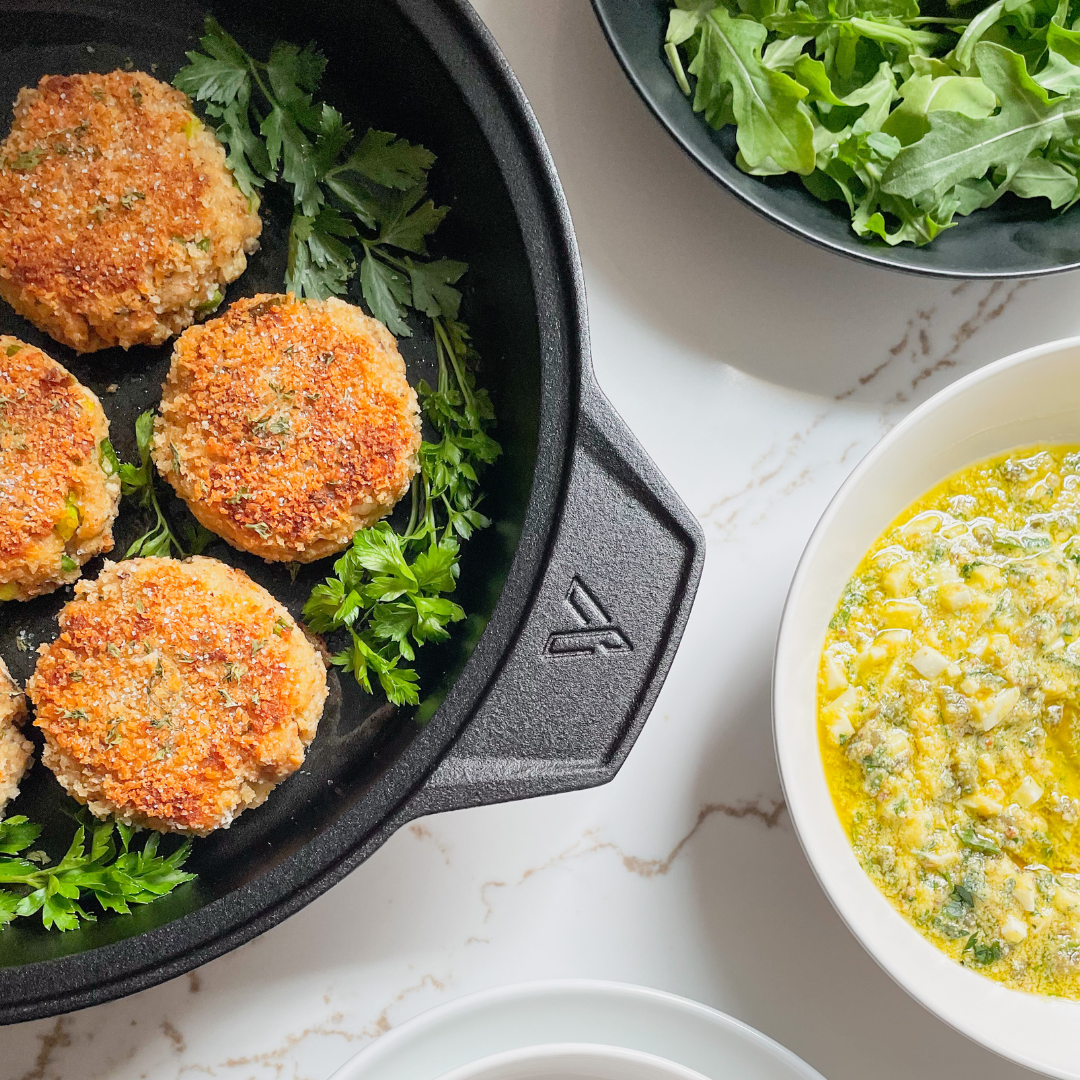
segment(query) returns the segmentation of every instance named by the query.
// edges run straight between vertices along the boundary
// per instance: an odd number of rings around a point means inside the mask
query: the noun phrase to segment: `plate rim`
[[[698,1001],[660,989],[625,982],[586,978],[555,978],[528,981],[490,987],[441,1003],[414,1016],[372,1041],[331,1075],[331,1080],[380,1080],[379,1074],[370,1071],[393,1064],[393,1057],[403,1045],[408,1045],[431,1029],[436,1033],[443,1024],[458,1025],[480,1015],[491,1005],[542,1005],[544,1001],[570,994],[578,994],[605,1000],[631,1000],[673,1009],[714,1029],[723,1029],[787,1067],[792,1077],[802,1080],[824,1080],[821,1074],[788,1048],[747,1023]],[[546,1045],[541,1035],[541,1041],[531,1045]],[[565,1037],[562,1042],[576,1041]]]

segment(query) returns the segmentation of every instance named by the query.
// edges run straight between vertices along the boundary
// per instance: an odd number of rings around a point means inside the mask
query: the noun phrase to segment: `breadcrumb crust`
[[[113,346],[158,345],[190,324],[223,285],[239,277],[261,231],[261,220],[234,183],[217,136],[196,118],[186,95],[144,73],[116,71],[107,75],[44,76],[36,89],[22,88],[15,103],[13,129],[0,147],[0,294],[15,310],[62,343],[82,353]]]
[[[203,525],[237,547],[272,561],[312,561],[345,548],[358,528],[369,526],[391,511],[419,469],[417,454],[421,440],[419,407],[394,338],[382,324],[342,300],[298,300],[292,296],[262,295],[237,301],[224,315],[186,331],[176,343],[156,428],[154,456],[158,468]]]
[[[109,425],[98,398],[55,361],[36,348],[12,337],[0,335],[0,600],[26,600],[79,579],[82,565],[95,555],[113,549],[112,527],[120,500],[120,481],[102,461],[101,444],[108,437]]]
[[[0,659],[0,819],[4,814],[6,805],[18,795],[20,782],[32,759],[33,744],[21,734],[19,728],[26,715],[25,698],[12,678],[2,659]]]
[[[245,809],[261,804],[273,788],[302,765],[306,748],[315,736],[327,694],[326,668],[318,651],[280,603],[240,571],[210,558],[196,557],[181,562],[156,557],[108,564],[98,580],[78,583],[75,598],[59,612],[60,637],[43,647],[27,690],[46,741],[42,758],[68,792],[96,814],[163,831],[202,835],[227,826]]]

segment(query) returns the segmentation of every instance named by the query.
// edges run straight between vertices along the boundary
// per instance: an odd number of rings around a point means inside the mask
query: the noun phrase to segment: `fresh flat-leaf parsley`
[[[436,156],[394,134],[370,128],[360,139],[336,109],[314,98],[327,61],[313,48],[277,43],[264,63],[250,55],[210,17],[200,52],[188,53],[190,64],[179,72],[174,85],[202,103],[226,149],[239,186],[251,197],[268,184],[284,184],[293,200],[285,287],[298,296],[318,299],[345,294],[355,276],[368,309],[397,336],[410,336],[409,310],[431,320],[438,361],[438,384],[418,387],[423,413],[436,438],[422,442],[419,475],[413,482],[409,523],[400,534],[384,522],[356,533],[351,546],[334,564],[334,576],[314,589],[303,613],[314,633],[347,632],[349,645],[332,658],[334,664],[348,671],[370,692],[375,680],[393,704],[415,704],[419,701],[418,677],[411,665],[417,647],[449,637],[449,626],[465,618],[463,609],[447,597],[458,581],[461,543],[490,522],[480,511],[479,473],[502,452],[489,433],[496,423],[490,399],[472,375],[477,359],[466,325],[458,319],[462,296],[457,286],[467,269],[465,262],[428,256],[427,241],[448,212],[427,197],[427,178]]]
[[[666,35],[665,54],[680,87],[713,128],[735,125],[739,167],[755,176],[795,173],[816,198],[845,203],[857,235],[894,243],[926,244],[965,215],[991,205],[1004,195],[1047,199],[1051,208],[1066,210],[1080,199],[1080,28],[1070,0],[1000,0],[983,6],[950,0],[947,7],[900,0],[675,0]]]
[[[170,557],[175,553],[180,559],[190,554],[200,554],[215,536],[196,522],[187,522],[185,529],[186,545],[182,544],[173,531],[160,503],[155,480],[156,472],[151,455],[153,446],[154,422],[153,409],[140,414],[136,422],[136,441],[141,464],[120,463],[110,442],[106,439],[102,444],[100,454],[102,466],[113,475],[120,475],[122,495],[137,498],[140,506],[154,513],[154,525],[130,545],[123,557]]]
[[[43,830],[24,816],[16,816],[0,821],[0,925],[40,913],[45,929],[74,930],[83,922],[95,921],[97,915],[87,908],[92,901],[102,910],[129,913],[132,905],[149,904],[196,876],[181,870],[190,852],[191,840],[186,840],[168,856],[158,855],[160,835],[152,832],[140,849],[132,845],[136,829],[118,823],[108,822],[87,826],[80,824],[68,849],[59,862],[53,864],[43,852],[29,850]]]

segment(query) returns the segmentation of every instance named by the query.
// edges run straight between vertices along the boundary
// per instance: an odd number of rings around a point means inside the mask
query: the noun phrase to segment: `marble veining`
[[[427,818],[405,828],[346,880],[290,920],[235,952],[164,986],[70,1016],[0,1029],[0,1080],[176,1080],[194,1075],[239,1080],[323,1080],[367,1043],[435,1004],[488,986],[543,977],[607,978],[662,987],[724,1009],[783,1042],[832,1080],[978,1077],[982,1080],[1020,1080],[1031,1075],[978,1049],[921,1010],[887,979],[839,921],[806,864],[784,808],[770,742],[769,684],[773,645],[788,582],[816,519],[858,459],[910,409],[957,378],[1005,354],[1080,330],[1077,274],[1026,282],[948,282],[888,273],[838,258],[786,235],[726,196],[677,149],[637,99],[608,50],[586,0],[474,0],[524,85],[551,145],[575,220],[588,287],[595,367],[602,387],[703,524],[708,544],[705,574],[687,633],[657,707],[617,780],[602,789]]]

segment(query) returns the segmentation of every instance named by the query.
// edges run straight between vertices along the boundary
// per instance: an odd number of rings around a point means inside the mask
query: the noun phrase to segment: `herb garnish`
[[[24,816],[14,816],[0,822],[0,925],[40,912],[45,929],[74,930],[82,923],[97,918],[82,905],[94,899],[100,908],[127,914],[132,904],[149,904],[195,876],[181,869],[190,852],[191,840],[186,840],[168,857],[158,855],[159,834],[151,833],[140,851],[131,847],[136,828],[112,822],[94,825],[87,844],[86,827],[80,825],[65,856],[54,866],[49,866],[47,856],[28,850],[43,830]]]
[[[1001,958],[1001,948],[1000,943],[994,942],[988,945],[977,940],[977,934],[973,933],[968,939],[964,946],[961,955],[971,951],[976,963],[984,966],[995,962]]]
[[[190,554],[200,554],[215,537],[197,522],[189,522],[185,528],[186,549],[176,537],[161,507],[155,482],[156,471],[151,455],[153,445],[154,417],[153,409],[139,415],[135,426],[140,465],[120,463],[110,442],[104,439],[100,452],[101,465],[114,475],[120,475],[122,495],[138,497],[139,505],[154,512],[155,525],[131,544],[123,557],[170,557],[174,552],[180,559]]]
[[[334,563],[335,576],[315,588],[303,612],[314,633],[347,630],[350,644],[332,659],[370,692],[373,673],[391,703],[418,703],[417,673],[409,667],[418,646],[449,637],[447,626],[464,618],[463,609],[443,595],[454,590],[459,573],[460,542],[490,523],[480,511],[479,472],[502,452],[488,433],[494,424],[493,406],[470,372],[477,358],[466,325],[458,320],[461,292],[455,287],[467,269],[465,262],[428,258],[426,242],[448,212],[427,197],[427,175],[436,158],[430,151],[387,132],[370,129],[359,140],[336,108],[314,100],[327,60],[314,48],[277,42],[265,63],[252,57],[210,17],[200,52],[188,52],[190,64],[178,73],[174,85],[205,105],[241,190],[251,198],[269,182],[286,186],[294,204],[285,287],[297,296],[320,299],[345,294],[357,267],[362,296],[370,311],[397,336],[411,336],[408,308],[431,319],[439,366],[438,386],[419,385],[424,415],[438,437],[420,447],[421,474],[413,482],[410,518],[403,534],[395,533],[386,522],[356,533],[351,547]],[[269,417],[255,420],[256,434],[286,434],[288,426]]]

